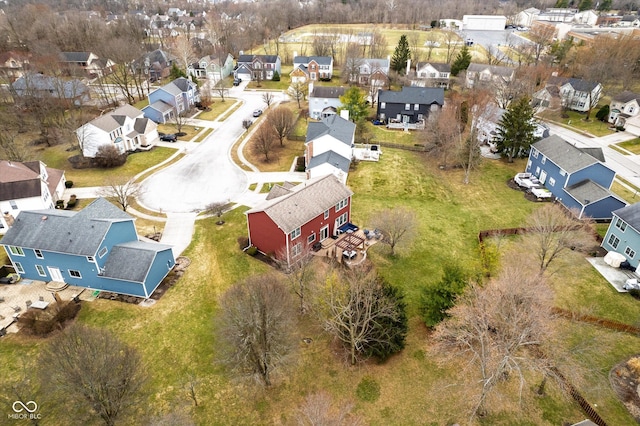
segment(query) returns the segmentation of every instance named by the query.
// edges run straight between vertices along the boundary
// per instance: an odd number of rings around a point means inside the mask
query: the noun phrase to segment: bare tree
[[[466,373],[465,377],[473,383],[480,383],[471,412],[471,418],[486,412],[488,396],[497,390],[497,386],[514,376],[519,383],[519,400],[523,396],[529,371],[541,372],[545,376],[555,376],[554,364],[542,348],[552,342],[552,292],[543,279],[522,266],[519,261],[505,268],[499,277],[482,286],[472,283],[454,307],[448,311],[450,317],[438,325],[434,336],[436,353],[460,357],[469,360],[468,365],[477,369],[477,373]]]
[[[562,257],[568,252],[574,250],[587,251],[596,247],[595,234],[591,223],[586,220],[577,220],[574,212],[564,210],[560,205],[548,204],[533,212],[527,222],[528,233],[523,238],[530,252],[535,255],[538,261],[539,273],[543,274],[553,262]]]
[[[190,110],[186,110],[176,114],[174,119],[176,127],[178,133],[182,133],[182,128],[187,122],[189,118],[191,112]]]
[[[146,380],[146,373],[140,356],[136,350],[122,342],[106,329],[92,328],[75,323],[54,340],[41,354],[42,380],[44,386],[75,414],[83,409],[100,417],[105,425],[111,426],[127,412],[136,407],[139,400],[142,387]]]
[[[371,39],[371,43],[369,47],[369,58],[385,58],[388,53],[387,42],[385,37],[381,30],[376,28],[372,33]]]
[[[280,250],[276,255],[276,261],[279,268],[286,274],[286,278],[292,288],[299,299],[300,303],[300,314],[304,314],[307,310],[307,295],[309,287],[313,280],[315,273],[313,262],[315,258],[312,246],[308,244],[304,244],[301,250],[295,253],[291,250],[287,253],[286,249]]]
[[[171,49],[174,54],[178,58],[183,70],[186,71],[188,67],[192,62],[196,60],[192,44],[186,34],[182,34],[174,38]]]
[[[221,218],[227,209],[229,209],[231,203],[228,201],[218,201],[207,204],[205,208],[205,213],[213,215],[218,218],[217,224],[220,225],[225,223]]]
[[[445,104],[435,119],[427,120],[425,130],[419,133],[420,138],[427,142],[427,146],[432,147],[429,151],[429,155],[433,155],[440,158],[442,168],[447,169],[450,160],[454,155],[461,136],[460,113],[460,105],[456,105],[454,100]]]
[[[413,31],[408,34],[408,40],[411,52],[411,56],[412,62],[415,65],[422,60],[422,47],[421,38],[422,32]]]
[[[129,180],[114,177],[114,178],[109,179],[99,192],[99,195],[107,198],[115,202],[120,205],[124,212],[127,210],[133,200],[144,193],[140,184],[135,182],[133,179]]]
[[[528,33],[528,38],[533,42],[532,53],[532,57],[536,65],[540,60],[542,55],[552,44],[557,33],[557,30],[555,26],[549,24],[539,23],[534,25]]]
[[[450,64],[457,53],[459,48],[462,43],[459,36],[453,31],[449,30],[443,30],[442,33],[444,37],[445,50],[446,56],[445,62]]]
[[[277,136],[274,131],[272,127],[263,123],[258,129],[255,133],[252,138],[251,146],[253,151],[257,154],[261,154],[265,156],[265,161],[267,162],[270,160],[269,155],[273,150],[274,146]]]
[[[367,266],[359,266],[339,274],[337,270],[331,271],[322,285],[318,286],[315,298],[314,308],[324,329],[347,348],[349,362],[354,366],[360,357],[366,357],[374,354],[380,354],[384,357],[403,349],[406,332],[406,318],[404,303],[388,290],[392,288],[378,277],[373,269]]]
[[[264,103],[267,105],[267,110],[275,100],[275,97],[273,93],[268,91],[264,93],[263,94],[262,98]]]
[[[464,103],[466,106],[468,117],[461,117],[461,121],[468,122],[470,117],[470,125],[466,134],[460,141],[459,154],[459,161],[464,170],[464,184],[468,184],[470,180],[471,171],[475,169],[481,160],[480,149],[479,147],[480,143],[477,133],[477,122],[478,118],[484,111],[490,100],[491,95],[488,91],[480,89],[474,89],[466,94]]]
[[[302,405],[298,408],[297,419],[298,426],[313,426],[317,425],[332,426],[358,426],[364,424],[363,420],[352,413],[354,407],[353,404],[346,403],[338,405],[333,401],[330,395],[327,392],[322,391],[307,395]]]
[[[289,96],[296,101],[299,109],[301,108],[301,102],[305,99],[308,90],[308,86],[304,83],[300,82],[295,82],[297,83],[292,83],[288,90]]]
[[[266,118],[267,124],[272,127],[280,142],[280,146],[284,146],[284,140],[295,126],[296,116],[291,109],[286,106],[282,105],[269,112]]]
[[[425,45],[427,54],[426,60],[428,61],[431,60],[432,54],[433,54],[433,50],[439,45],[438,38],[435,32],[432,31],[427,33]]]
[[[229,89],[229,84],[227,80],[225,79],[220,79],[213,87],[212,89],[214,93],[215,93],[220,97],[222,102],[225,102],[225,97],[228,93]]]
[[[371,221],[374,227],[382,232],[382,242],[390,247],[391,251],[391,255],[395,255],[395,251],[397,247],[403,244],[409,244],[414,237],[417,230],[417,219],[414,212],[400,207],[401,208],[385,209],[375,214]]]
[[[221,311],[220,324],[220,338],[223,343],[223,362],[238,375],[256,379],[267,387],[271,385],[273,374],[287,364],[295,346],[293,338],[296,324],[292,299],[286,286],[274,275],[250,276],[245,281],[235,284],[224,294],[220,302]]]

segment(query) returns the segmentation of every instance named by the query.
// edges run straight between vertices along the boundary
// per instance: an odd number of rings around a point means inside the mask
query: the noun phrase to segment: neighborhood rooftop
[[[344,172],[348,174],[350,168],[351,160],[342,156],[334,151],[326,151],[322,153],[317,155],[316,155],[309,160],[308,168],[312,168],[326,163],[338,168]]]
[[[638,202],[613,212],[617,216],[626,222],[626,223],[640,233],[640,202]]]
[[[313,87],[309,97],[326,98],[338,98],[344,95],[346,88],[342,87],[334,87],[320,86],[318,87]]]
[[[319,122],[309,122],[306,138],[307,143],[325,135],[329,135],[342,142],[350,146],[351,146],[355,129],[355,124],[352,122],[343,118],[338,115],[332,115],[323,119]]]
[[[609,191],[591,180],[584,180],[574,185],[566,188],[566,191],[575,199],[583,205],[587,205],[606,198],[612,195]]]
[[[143,113],[136,108],[128,104],[120,107],[109,113],[100,116],[89,122],[96,127],[108,132],[110,132],[119,128],[125,123],[125,117],[134,118],[139,116]]]
[[[42,183],[40,175],[40,161],[24,162],[24,163],[0,160],[0,201],[15,200],[23,198],[40,196],[42,189]],[[55,187],[60,180],[64,172],[58,169],[54,169],[46,167],[48,187],[51,194],[55,193]]]
[[[401,91],[380,90],[378,102],[420,104],[427,104],[427,105],[436,103],[440,105],[444,105],[444,90],[440,88],[404,87],[403,86]]]
[[[582,169],[590,165],[598,162],[598,159],[581,149],[573,145],[556,135],[552,135],[533,144],[532,146],[568,173],[572,173]]]
[[[555,76],[553,76],[548,79],[547,85],[551,85],[562,86],[568,83],[572,86],[574,90],[584,92],[591,92],[597,87],[599,83],[575,78],[570,78]]]
[[[113,247],[104,267],[104,277],[137,282],[144,282],[158,252],[171,248],[171,246],[156,243],[140,241],[132,241],[119,244]]]
[[[248,211],[247,214],[263,211],[287,234],[336,205],[339,202],[353,195],[352,191],[344,185],[334,175],[330,174],[304,182],[292,188],[289,194],[266,201],[260,205]]]

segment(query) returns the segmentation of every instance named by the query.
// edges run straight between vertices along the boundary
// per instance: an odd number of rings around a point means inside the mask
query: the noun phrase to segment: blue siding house
[[[579,219],[588,217],[596,220],[611,219],[613,211],[626,206],[626,202],[612,193],[610,189],[616,173],[604,164],[604,156],[600,148],[579,148],[567,142],[555,134],[532,144],[527,165],[526,171],[535,175],[546,188],[567,208],[576,211]]]
[[[639,257],[640,249],[640,202],[620,209],[613,212],[613,217],[602,243],[602,247],[608,250],[617,252],[625,256],[630,265],[636,268],[637,273],[640,265]]]
[[[179,77],[166,85],[151,92],[148,97],[149,105],[142,109],[144,116],[158,123],[163,123],[176,118],[176,116],[192,108],[196,102],[200,100],[198,89],[196,84],[190,80],[183,77]]]
[[[98,198],[84,209],[78,212],[51,209],[20,212],[11,227],[0,242],[4,247],[16,271],[22,277],[36,280],[62,282],[75,286],[147,298],[151,295],[176,263],[170,246],[152,242],[139,241],[132,217],[103,198]]]

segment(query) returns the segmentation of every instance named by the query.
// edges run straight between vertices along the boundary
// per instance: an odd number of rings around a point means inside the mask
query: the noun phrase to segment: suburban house
[[[79,212],[55,209],[22,211],[1,241],[16,271],[21,277],[35,280],[59,282],[90,289],[148,298],[176,263],[170,246],[153,242],[139,241],[133,218],[103,198],[98,198]]]
[[[337,114],[338,108],[342,106],[342,104],[339,98],[344,95],[346,89],[343,87],[316,87],[310,82],[308,92],[309,116],[314,119],[319,120],[326,117]]]
[[[24,103],[35,102],[43,100],[51,99],[71,105],[80,106],[84,104],[90,100],[90,90],[81,80],[77,79],[65,80],[61,78],[35,73],[26,73],[11,84],[10,89],[15,101]]]
[[[199,101],[199,92],[196,84],[190,80],[183,77],[180,77],[148,94],[149,105],[142,109],[144,116],[158,123],[164,123],[189,110]]]
[[[10,51],[0,52],[0,75],[9,81],[13,81],[23,75],[29,66],[29,53]]]
[[[378,94],[377,116],[380,121],[390,124],[397,123],[408,128],[415,128],[417,123],[423,125],[425,120],[428,119],[430,114],[441,109],[444,104],[444,88],[402,87],[402,91],[380,90]]]
[[[214,84],[223,79],[227,78],[233,72],[234,64],[233,57],[230,53],[225,56],[207,55],[202,58],[197,62],[190,64],[187,70],[188,74],[192,75],[200,79],[207,79]]]
[[[100,77],[109,74],[111,69],[116,64],[109,59],[103,60],[93,53],[89,52],[61,52],[60,57],[60,63],[66,65],[75,76],[75,70],[80,70],[82,74],[91,78]]]
[[[363,58],[361,59],[356,59],[353,65],[353,71],[349,77],[349,82],[357,84],[361,86],[366,86],[380,88],[387,86],[389,78],[390,59]]]
[[[614,251],[625,256],[630,265],[635,268],[638,273],[640,265],[638,254],[640,253],[640,203],[636,203],[614,211],[612,219],[607,231],[603,239],[601,246],[609,251]]]
[[[640,94],[634,93],[629,91],[625,91],[613,97],[610,106],[608,122],[617,127],[622,127],[628,132],[636,136],[640,136]]]
[[[76,136],[85,157],[95,157],[101,145],[114,145],[122,153],[127,151],[148,150],[155,146],[159,139],[156,122],[144,117],[144,113],[131,105],[126,104],[109,113],[100,116],[85,124],[76,130]]]
[[[281,75],[281,58],[277,55],[240,55],[237,60],[237,64],[234,70],[234,78],[251,81],[254,80],[272,80],[275,72]]]
[[[329,56],[295,56],[293,60],[293,69],[290,74],[292,84],[293,83],[304,83],[308,81],[331,80],[333,73],[333,58]]]
[[[332,115],[317,122],[310,122],[308,125],[305,144],[305,162],[307,177],[309,179],[328,174],[334,174],[342,183],[346,183],[353,152],[356,124],[338,115]]]
[[[333,175],[329,174],[294,186],[287,183],[273,187],[265,202],[251,209],[246,212],[249,238],[249,244],[256,247],[260,252],[278,257],[286,261],[290,265],[295,263],[298,256],[315,245],[339,233],[339,228],[351,221],[351,199],[353,192]]]
[[[533,103],[540,106],[545,107],[557,108],[562,107],[576,111],[583,112],[587,112],[598,103],[602,89],[602,84],[581,79],[552,76],[547,82],[545,88],[537,92],[533,96]]]
[[[504,84],[512,81],[515,77],[515,69],[508,67],[483,64],[471,63],[466,71],[466,78],[465,83],[467,88],[478,87],[495,84]]]
[[[148,75],[149,80],[153,82],[161,80],[161,79],[169,76],[173,64],[176,63],[177,58],[169,52],[159,49],[154,50],[154,51],[147,53],[135,63],[136,69],[140,69]]]
[[[417,62],[416,67],[415,78],[412,79],[411,84],[412,86],[423,87],[441,87],[445,89],[449,89],[451,70],[451,66],[445,63],[425,62]]]
[[[65,188],[65,176],[63,170],[50,168],[40,161],[20,162],[1,160],[0,165],[0,234],[4,234],[13,223],[18,214],[24,210],[43,209],[54,208],[56,201],[62,199]]]
[[[531,145],[526,171],[537,177],[542,184],[551,192],[556,199],[569,209],[575,210],[578,218],[584,218],[588,217],[596,220],[611,219],[612,212],[626,206],[625,202],[610,191],[615,172],[604,164],[604,156],[601,148],[578,148],[556,135],[552,135]]]

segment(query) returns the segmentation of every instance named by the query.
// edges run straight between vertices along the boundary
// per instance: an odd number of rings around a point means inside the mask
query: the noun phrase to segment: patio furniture
[[[22,310],[19,306],[15,305],[16,306],[12,306],[12,307],[14,311],[15,312],[17,313],[21,311]]]
[[[49,302],[41,301],[37,301],[33,303],[32,302],[31,307],[34,308],[43,310],[46,309],[49,304]]]
[[[32,301],[30,300],[26,300],[25,305],[26,303],[26,307],[27,309],[32,305]]]

